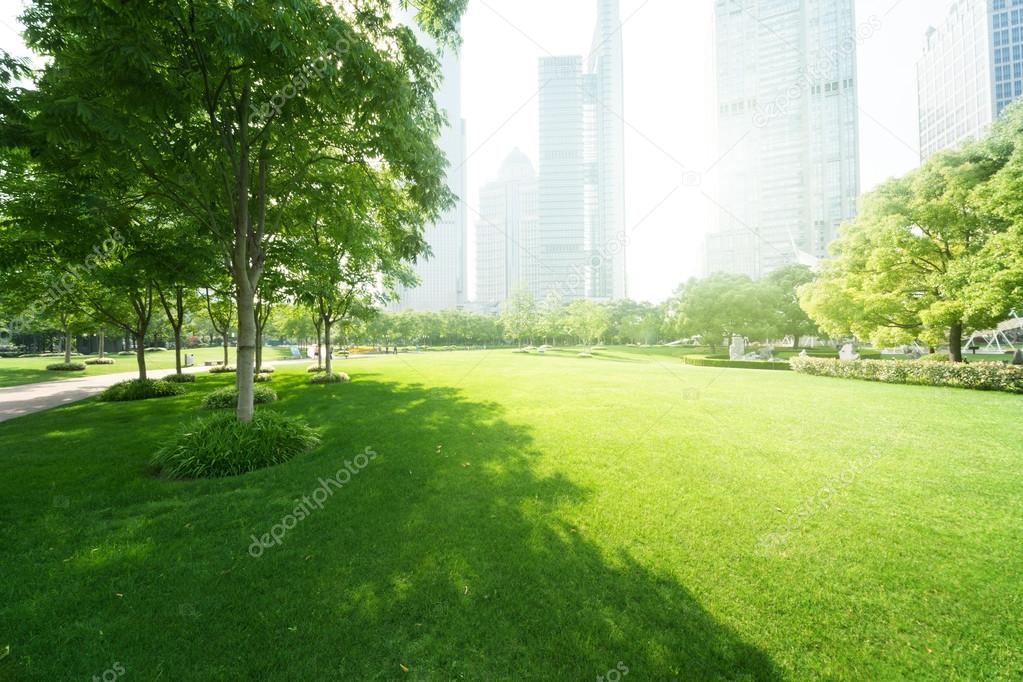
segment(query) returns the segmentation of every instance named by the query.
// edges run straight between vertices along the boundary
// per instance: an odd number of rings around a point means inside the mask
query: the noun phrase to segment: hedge
[[[732,360],[725,356],[708,356],[691,355],[682,357],[685,364],[695,366],[763,370],[777,370],[786,371],[790,369],[789,363],[784,361],[770,361]]]
[[[939,362],[884,361],[869,360],[848,361],[808,358],[793,358],[790,363],[793,370],[807,375],[866,380],[887,383],[964,388],[977,390],[998,391],[1023,394],[1023,368],[993,362],[963,363]]]

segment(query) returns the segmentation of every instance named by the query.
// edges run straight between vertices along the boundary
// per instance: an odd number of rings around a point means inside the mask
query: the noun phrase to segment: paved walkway
[[[137,378],[137,372],[128,372],[70,379],[56,380],[4,388],[0,388],[0,422],[81,400],[96,395],[111,385],[122,381]],[[146,375],[154,380],[174,373],[175,369],[149,370]],[[208,371],[211,367],[197,366],[183,369],[183,373],[196,373]],[[308,359],[265,362],[269,366],[299,362],[308,363]]]

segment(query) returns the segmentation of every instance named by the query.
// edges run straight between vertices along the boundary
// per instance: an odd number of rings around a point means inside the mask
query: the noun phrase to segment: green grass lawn
[[[89,679],[120,663],[127,679],[592,680],[623,664],[630,680],[701,679],[1019,679],[1023,674],[1023,398],[1014,395],[824,379],[789,373],[685,367],[676,357],[610,350],[591,358],[528,355],[503,350],[380,357],[339,362],[352,384],[311,388],[302,367],[279,369],[272,384],[282,399],[270,408],[305,417],[324,437],[318,450],[280,466],[229,479],[175,482],[153,478],[147,464],[156,446],[196,415],[201,397],[232,378],[202,375],[183,397],[125,405],[85,402],[0,424],[0,545],[0,652],[0,680]],[[366,447],[378,455],[257,559],[249,555],[252,538],[267,532]]]
[[[115,360],[114,365],[89,365],[85,371],[59,372],[46,370],[47,365],[63,362],[63,357],[10,358],[0,358],[0,388],[56,380],[87,376],[94,376],[139,371],[135,355],[109,354],[106,356]],[[147,369],[167,369],[175,367],[175,353],[171,350],[159,352],[147,352]],[[223,361],[223,348],[198,348],[185,351],[196,355],[196,364],[201,364],[206,361]],[[264,347],[264,360],[291,359],[290,350],[286,347]],[[228,350],[231,364],[235,361],[236,349],[232,347]],[[76,356],[71,359],[76,362],[82,362],[86,359],[94,356]]]

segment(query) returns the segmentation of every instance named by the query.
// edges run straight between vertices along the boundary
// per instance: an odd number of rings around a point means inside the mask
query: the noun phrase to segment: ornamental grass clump
[[[217,390],[207,395],[202,402],[202,407],[206,410],[236,408],[238,401],[238,389],[232,385]],[[253,386],[254,405],[267,404],[275,401],[279,398],[274,390],[265,386]]]
[[[315,448],[321,440],[316,432],[302,421],[274,411],[255,412],[250,422],[239,422],[233,413],[220,413],[194,422],[156,452],[152,462],[159,473],[167,477],[180,479],[215,478],[237,475],[286,462]]]
[[[161,380],[141,379],[135,379],[127,381],[120,382],[109,387],[100,394],[99,399],[105,402],[124,402],[176,396],[186,393],[184,387],[176,384]]]
[[[346,383],[350,382],[350,376],[344,372],[328,374],[324,372],[325,373],[318,373],[309,378],[309,383],[317,385]]]
[[[85,363],[72,362],[68,363],[58,363],[47,365],[46,369],[50,371],[84,371],[86,367]]]

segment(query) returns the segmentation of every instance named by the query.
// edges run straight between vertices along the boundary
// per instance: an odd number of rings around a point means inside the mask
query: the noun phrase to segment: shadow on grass
[[[549,472],[526,427],[506,422],[500,405],[468,401],[456,389],[389,383],[358,374],[350,385],[302,388],[306,376],[280,374],[273,381],[283,400],[273,408],[302,416],[321,431],[324,443],[316,452],[282,466],[231,479],[182,483],[144,480],[136,475],[95,483],[87,498],[19,523],[17,548],[6,556],[19,587],[2,591],[10,608],[0,622],[26,633],[8,666],[31,660],[42,675],[70,670],[94,673],[118,659],[143,680],[164,673],[207,679],[593,679],[623,663],[633,679],[778,679],[770,658],[714,618],[672,577],[655,573],[628,554],[564,520],[590,493],[564,476]],[[250,536],[266,533],[330,475],[368,447],[379,455],[258,559],[249,556]],[[67,453],[78,483],[108,465],[151,452],[150,421],[168,427],[148,405],[136,415],[137,443],[125,444],[117,455],[99,450]],[[53,567],[42,577],[32,568],[40,563]]]

